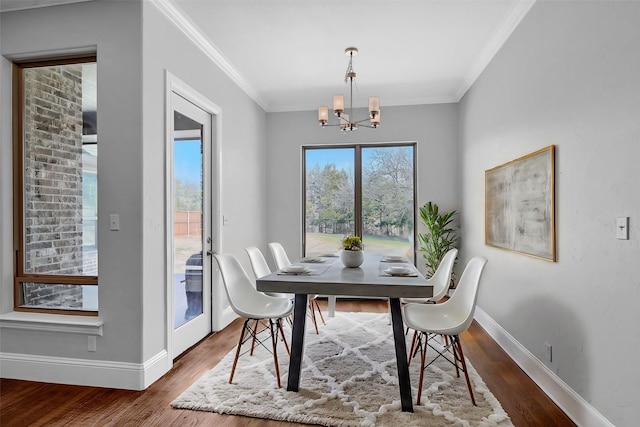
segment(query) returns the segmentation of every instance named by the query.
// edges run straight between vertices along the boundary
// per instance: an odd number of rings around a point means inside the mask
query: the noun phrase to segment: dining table
[[[433,296],[433,287],[407,257],[392,257],[381,254],[369,254],[365,251],[363,264],[359,267],[345,267],[338,257],[329,256],[303,260],[295,265],[309,267],[287,270],[278,270],[256,280],[256,287],[259,291],[295,294],[289,368],[287,390],[299,392],[304,347],[305,325],[307,315],[308,295],[354,296],[387,298],[389,302],[398,374],[398,381],[402,411],[413,412],[413,406],[403,320],[400,298],[427,298]],[[399,267],[405,267],[404,273]]]

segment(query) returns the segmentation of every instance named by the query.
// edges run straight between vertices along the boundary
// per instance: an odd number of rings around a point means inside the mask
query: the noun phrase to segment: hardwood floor
[[[271,427],[302,426],[296,424],[194,411],[173,409],[168,404],[215,364],[235,346],[241,325],[241,321],[237,320],[223,331],[208,337],[177,360],[172,370],[145,391],[133,391],[41,383],[6,379],[0,379],[0,425],[4,427],[22,426],[188,426],[203,425],[231,427]],[[468,331],[461,337],[465,354],[510,416],[515,426],[576,426],[573,422],[537,387],[475,321]],[[354,311],[383,312],[387,310],[387,302],[379,300],[347,301],[339,299],[337,307],[338,311]],[[326,300],[320,300],[321,307],[326,311]]]

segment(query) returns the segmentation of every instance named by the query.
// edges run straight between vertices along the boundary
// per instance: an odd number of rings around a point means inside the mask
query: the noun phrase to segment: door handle
[[[207,256],[211,256],[215,253],[211,250],[207,250],[206,253]]]

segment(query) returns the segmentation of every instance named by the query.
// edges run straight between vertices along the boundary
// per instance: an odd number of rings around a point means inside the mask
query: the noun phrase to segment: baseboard
[[[616,427],[608,420],[530,352],[485,312],[477,306],[474,318],[535,383],[578,425],[582,427]]]
[[[172,363],[169,359],[168,351],[164,350],[147,360],[143,365],[143,372],[142,381],[143,389],[145,389],[159,379],[171,369]]]
[[[168,368],[167,352],[163,350],[144,363],[131,363],[55,357],[10,353],[0,353],[0,377],[14,379],[53,383],[135,390],[143,390],[167,372]]]

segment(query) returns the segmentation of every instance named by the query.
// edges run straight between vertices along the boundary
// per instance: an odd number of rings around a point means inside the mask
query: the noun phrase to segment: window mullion
[[[354,163],[355,161],[354,170],[355,175],[354,180],[354,234],[362,238],[363,234],[362,203],[362,165],[361,146],[356,144],[355,149]]]

